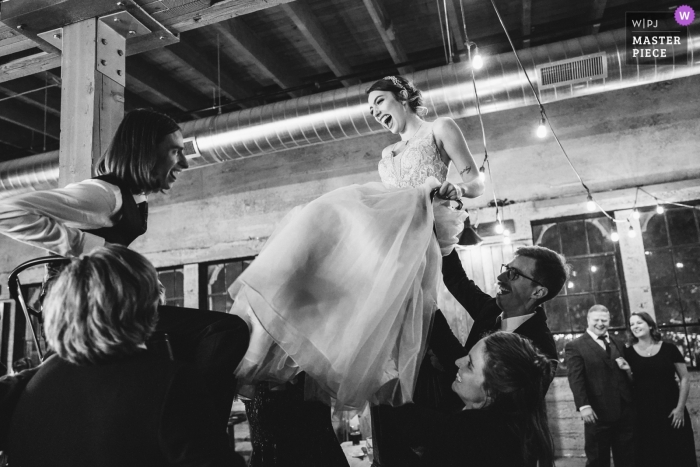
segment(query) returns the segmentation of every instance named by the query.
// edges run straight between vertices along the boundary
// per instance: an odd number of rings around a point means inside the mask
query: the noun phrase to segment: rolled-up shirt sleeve
[[[89,230],[114,226],[114,216],[121,210],[122,200],[120,189],[116,186],[100,180],[89,179],[58,189],[26,193],[0,201],[0,232],[14,239],[49,251],[64,256],[78,256],[104,244],[104,239],[89,233],[82,232],[81,229]]]

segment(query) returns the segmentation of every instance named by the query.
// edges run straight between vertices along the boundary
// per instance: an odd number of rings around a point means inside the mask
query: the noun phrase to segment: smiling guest
[[[628,371],[634,380],[633,397],[635,409],[634,436],[635,467],[644,467],[666,465],[677,467],[697,467],[693,429],[688,411],[685,407],[690,388],[689,377],[684,357],[676,346],[670,343],[661,341],[661,335],[653,318],[647,312],[636,312],[631,314],[629,319],[630,345],[624,349],[625,359],[618,359],[619,368]],[[680,381],[680,386],[676,381],[676,375]]]
[[[485,293],[466,275],[456,250],[443,259],[443,280],[449,291],[475,320],[464,347],[467,353],[485,333],[497,331],[513,332],[528,338],[556,365],[557,359],[556,346],[552,336],[542,304],[556,296],[561,290],[568,276],[568,267],[563,256],[545,247],[533,246],[519,248],[515,253],[515,257],[508,265],[502,265],[502,272],[497,278],[499,290],[495,298]],[[444,320],[441,314],[435,319]]]
[[[472,467],[515,467],[534,466],[553,467],[553,444],[548,425],[544,397],[550,380],[552,369],[549,358],[538,351],[529,340],[513,333],[497,332],[478,341],[471,349],[468,355],[456,360],[458,370],[451,389],[462,401],[464,409],[452,415],[447,415],[412,404],[395,409],[407,413],[412,412],[415,419],[421,419],[421,430],[416,430],[409,424],[399,425],[400,433],[415,450],[425,453],[416,465],[427,467],[454,467],[468,465]]]
[[[631,386],[627,375],[618,366],[623,354],[623,346],[609,335],[610,315],[609,311],[604,305],[595,305],[588,310],[587,320],[588,326],[586,332],[576,339],[566,344],[565,350],[568,369],[568,378],[576,406],[584,422],[585,450],[588,466],[610,466],[610,453],[611,449],[615,467],[628,467],[634,465],[632,439],[634,412],[632,404]]]

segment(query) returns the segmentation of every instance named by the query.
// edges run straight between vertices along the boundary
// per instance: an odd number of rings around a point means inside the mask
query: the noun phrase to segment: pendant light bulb
[[[485,168],[482,166],[479,170],[479,178],[482,182],[485,181],[486,177],[485,172]]]
[[[619,240],[619,235],[617,231],[618,230],[613,230],[610,236],[610,239],[614,242],[620,241]]]
[[[483,68],[484,61],[478,50],[478,48],[476,48],[474,57],[473,57],[472,61],[472,65],[474,69],[479,70]]]
[[[640,219],[640,214],[639,210],[635,208],[633,211],[632,215],[634,219]]]
[[[657,204],[656,208],[656,212],[659,214],[663,214],[665,210],[664,210],[663,206]]]
[[[630,225],[629,228],[628,232],[628,236],[629,238],[633,238],[636,237],[637,233],[632,225]]]
[[[503,243],[506,244],[510,244],[511,242],[511,240],[509,236],[504,236],[503,239]]]
[[[542,113],[541,119],[536,131],[536,135],[540,138],[545,138],[547,135],[546,119],[545,118],[544,113]]]
[[[500,219],[495,227],[495,232],[498,234],[503,234],[505,230],[504,227],[500,221]]]
[[[587,200],[587,210],[590,212],[592,212],[596,210],[596,204],[593,200],[592,196],[589,193]]]

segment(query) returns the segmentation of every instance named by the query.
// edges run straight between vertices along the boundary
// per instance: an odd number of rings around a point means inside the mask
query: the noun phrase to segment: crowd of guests
[[[158,302],[161,294],[155,268],[142,256],[126,247],[147,230],[147,194],[169,189],[186,166],[180,129],[168,116],[142,108],[126,115],[108,152],[98,164],[98,177],[59,189],[25,194],[0,202],[0,233],[72,259],[63,269],[50,272],[43,305],[46,337],[53,354],[38,367],[0,379],[0,450],[7,453],[12,467],[57,466],[243,466],[244,460],[230,449],[224,432],[237,387],[236,372],[260,339],[271,339],[247,320],[231,314],[166,306]],[[443,242],[433,249],[432,222],[425,229],[429,254],[446,255],[440,260],[444,284],[475,321],[465,344],[458,342],[441,311],[431,309],[425,338],[418,340],[417,376],[405,388],[396,376],[376,392],[411,394],[412,403],[392,405],[376,403],[371,407],[375,467],[449,467],[554,466],[554,446],[547,418],[545,396],[557,368],[557,349],[542,305],[558,295],[567,279],[568,267],[560,254],[540,246],[519,248],[497,277],[498,293],[493,297],[483,292],[466,274],[456,250]],[[689,387],[684,360],[675,347],[661,343],[654,321],[644,312],[630,316],[631,347],[624,347],[607,334],[611,316],[603,306],[590,309],[587,332],[566,346],[569,382],[585,425],[587,465],[608,466],[611,449],[617,465],[695,465],[693,433],[685,406]],[[247,405],[253,448],[251,467],[343,467],[349,465],[332,432],[329,405],[304,399],[313,378],[292,363],[293,376],[283,381],[258,381]],[[460,131],[450,118],[428,124],[419,117],[421,93],[403,77],[386,77],[368,91],[372,115],[389,130],[402,136],[402,141],[385,149],[380,167],[381,180],[405,179],[420,203],[429,204],[410,174],[395,167],[394,156],[425,158],[443,178],[450,162],[458,166],[463,183],[454,185],[442,179],[436,190],[448,197],[479,195],[478,177]],[[172,350],[165,356],[149,344],[154,333],[167,334]],[[372,188],[372,198],[392,197],[396,191]],[[344,330],[311,323],[329,333],[329,341]],[[433,206],[436,222],[446,211]],[[680,389],[672,378],[679,375]]]

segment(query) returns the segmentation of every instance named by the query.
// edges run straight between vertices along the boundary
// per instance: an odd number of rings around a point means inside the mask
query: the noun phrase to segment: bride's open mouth
[[[391,123],[393,120],[392,116],[388,114],[381,116],[380,118],[380,122],[386,129],[390,130]]]

